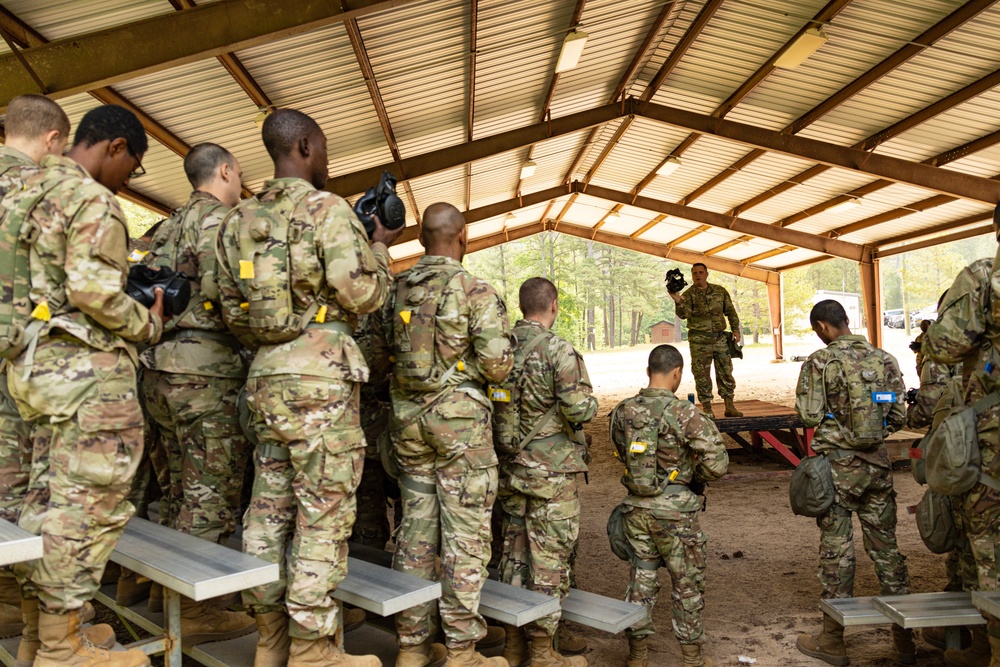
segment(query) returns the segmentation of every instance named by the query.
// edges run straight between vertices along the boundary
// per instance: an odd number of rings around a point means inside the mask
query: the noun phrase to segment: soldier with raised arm
[[[486,635],[486,623],[478,608],[490,553],[490,519],[499,481],[490,423],[491,404],[485,393],[484,383],[502,381],[512,368],[513,357],[505,304],[490,285],[467,272],[461,264],[467,246],[466,223],[460,211],[450,204],[436,203],[425,209],[420,239],[427,253],[411,268],[399,274],[384,308],[384,331],[394,363],[391,390],[393,413],[389,424],[399,470],[404,515],[396,539],[393,568],[426,579],[440,579],[443,591],[438,604],[447,647],[431,643],[434,602],[419,605],[395,615],[400,647],[397,667],[438,666],[445,660],[448,667],[506,667],[504,658],[485,658],[475,651],[475,643]],[[442,573],[436,574],[439,554]]]
[[[658,568],[667,568],[672,584],[671,597],[674,634],[680,643],[685,667],[712,667],[713,661],[703,655],[704,632],[701,618],[707,560],[706,537],[697,518],[701,504],[697,494],[705,484],[726,475],[729,458],[717,426],[690,403],[675,396],[683,375],[683,359],[675,347],[661,344],[650,352],[647,369],[649,384],[639,394],[620,403],[610,415],[610,436],[616,455],[627,467],[621,482],[629,492],[622,504],[624,535],[634,554],[627,601],[653,608],[659,591]],[[626,667],[646,667],[648,662],[648,641],[655,631],[651,615],[625,632],[630,643]]]
[[[907,595],[909,584],[907,568],[896,541],[896,506],[889,455],[883,440],[903,426],[905,420],[903,379],[896,358],[850,332],[848,317],[841,303],[825,299],[814,306],[810,314],[811,326],[826,347],[813,353],[802,365],[797,385],[796,411],[806,426],[816,428],[812,446],[816,454],[830,459],[835,500],[828,510],[816,519],[821,532],[819,577],[824,599],[853,597],[855,566],[852,514],[856,512],[860,519],[866,551],[871,558],[884,595]],[[826,614],[820,635],[799,635],[796,645],[801,652],[834,665],[848,665],[843,626]],[[916,658],[912,632],[894,624],[891,629],[894,647],[901,662],[912,665]]]

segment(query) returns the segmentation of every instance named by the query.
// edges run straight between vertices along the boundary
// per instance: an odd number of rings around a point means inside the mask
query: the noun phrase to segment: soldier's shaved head
[[[234,156],[226,149],[216,144],[205,142],[192,147],[186,156],[183,163],[185,173],[192,187],[196,189],[212,180],[215,176],[219,166],[225,163],[232,165],[236,163]]]
[[[683,358],[680,353],[675,347],[665,344],[661,344],[654,348],[649,355],[648,364],[648,369],[650,374],[667,374],[678,368],[683,369]]]
[[[59,104],[42,95],[32,94],[17,96],[9,104],[4,123],[4,130],[8,141],[15,138],[30,139],[35,139],[51,131],[58,131],[63,137],[68,138],[70,131],[70,122],[66,114]]]
[[[526,318],[531,316],[548,313],[552,306],[553,301],[558,298],[558,292],[556,286],[546,278],[540,277],[534,277],[524,281],[519,290],[519,307]]]
[[[282,108],[274,111],[267,116],[262,127],[262,139],[266,149],[272,160],[276,160],[280,157],[290,155],[301,139],[306,138],[316,132],[322,132],[319,126],[309,115],[294,109]]]
[[[466,224],[463,214],[454,206],[447,203],[436,203],[431,205],[425,210],[422,225],[420,239],[428,255],[437,255],[450,256],[460,261],[464,255],[465,247],[465,232]],[[454,256],[457,251],[458,257]]]
[[[823,322],[833,326],[842,328],[848,326],[848,317],[843,305],[834,300],[828,299],[819,302],[814,306],[810,313],[810,322],[814,327],[819,322]]]
[[[268,153],[274,162],[276,178],[294,177],[309,181],[316,189],[325,188],[328,178],[327,139],[319,125],[309,115],[297,110],[284,108],[276,110],[267,116],[262,127],[262,139]]]

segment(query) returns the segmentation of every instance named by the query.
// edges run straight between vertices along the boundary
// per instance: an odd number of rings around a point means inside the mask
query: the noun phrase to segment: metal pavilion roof
[[[317,118],[330,139],[331,190],[352,198],[386,166],[400,177],[412,229],[391,252],[401,265],[422,252],[416,237],[422,209],[436,201],[448,201],[467,211],[473,249],[551,229],[754,277],[835,255],[866,262],[907,245],[984,232],[1000,193],[1000,6],[996,0],[492,0],[354,0],[332,10],[313,0],[215,0],[0,0],[0,26],[19,54],[0,44],[0,109],[14,94],[44,89],[64,104],[74,123],[94,104],[122,103],[138,111],[153,141],[144,163],[149,175],[132,183],[123,196],[163,212],[181,204],[189,193],[180,162],[189,146],[209,140],[231,148],[243,164],[247,194],[259,188],[272,169],[253,120],[262,107],[294,106]],[[829,39],[796,69],[776,69],[772,63],[805,29],[821,27]],[[590,35],[578,67],[558,75],[553,72],[565,36],[577,26]],[[667,177],[655,172],[671,156],[682,165]],[[529,159],[538,164],[533,176],[521,180],[521,166]],[[862,204],[846,210],[836,205],[854,200]]]

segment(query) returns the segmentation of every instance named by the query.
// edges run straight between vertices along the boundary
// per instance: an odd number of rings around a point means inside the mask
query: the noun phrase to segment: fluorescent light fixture
[[[512,212],[508,212],[504,217],[504,221],[505,223],[516,219],[516,215]]]
[[[827,209],[827,212],[842,212],[856,208],[863,204],[863,199],[855,197],[851,197]]]
[[[264,122],[269,114],[271,113],[272,109],[266,107],[260,109],[258,114],[254,118],[254,123],[259,127],[257,128],[262,128]]]
[[[533,176],[537,168],[537,163],[532,160],[528,160],[522,165],[520,173],[520,179],[524,180]]]
[[[620,214],[618,210],[611,209],[613,210],[609,211],[605,218],[607,220],[616,220],[620,218]]]
[[[680,158],[671,155],[656,171],[656,175],[668,176],[676,171],[682,164],[682,162]]]
[[[774,61],[774,68],[795,69],[820,48],[828,39],[826,35],[821,28],[814,27],[806,30]]]
[[[579,62],[589,35],[585,32],[579,29],[574,29],[573,32],[569,33],[564,40],[554,73],[559,73],[576,68]]]

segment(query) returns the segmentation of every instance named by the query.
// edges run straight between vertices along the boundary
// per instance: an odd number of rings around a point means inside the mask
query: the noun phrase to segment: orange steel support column
[[[877,347],[882,347],[881,293],[879,259],[859,263],[860,270],[864,313],[867,321],[868,337],[870,342]]]
[[[783,360],[782,306],[781,297],[781,278],[779,273],[779,282],[776,284],[767,283],[766,287],[767,289],[769,310],[773,341],[775,360]]]

